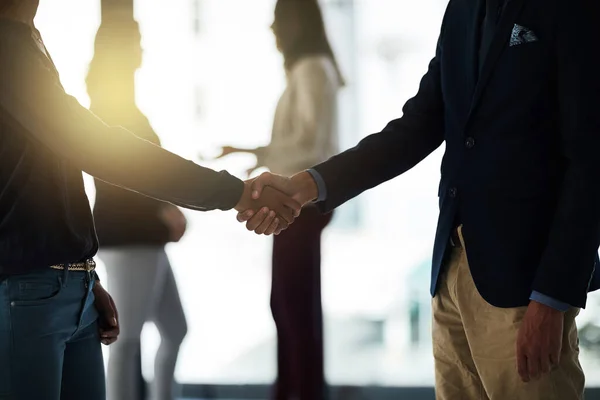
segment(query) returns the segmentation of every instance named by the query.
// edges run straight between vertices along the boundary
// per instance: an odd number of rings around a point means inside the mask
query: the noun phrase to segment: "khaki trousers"
[[[433,300],[433,349],[435,362],[436,400],[583,400],[584,375],[578,359],[579,350],[575,318],[579,310],[573,309],[565,314],[563,344],[559,366],[549,374],[543,376],[540,380],[523,383],[517,373],[516,346],[517,334],[527,307],[511,308],[499,308],[492,306],[481,297],[472,279],[463,240],[463,248],[453,248],[448,260],[445,273],[440,279],[439,290]]]

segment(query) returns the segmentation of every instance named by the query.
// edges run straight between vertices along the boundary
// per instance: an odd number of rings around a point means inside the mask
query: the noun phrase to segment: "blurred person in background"
[[[105,400],[104,358],[99,344],[112,344],[119,335],[119,318],[112,299],[97,279],[94,260],[98,247],[94,221],[85,191],[82,172],[112,184],[179,206],[199,211],[220,210],[252,210],[252,214],[269,217],[256,226],[255,233],[276,233],[286,227],[300,211],[298,203],[274,189],[261,201],[252,200],[250,182],[244,182],[224,171],[218,172],[199,166],[131,133],[125,129],[107,125],[64,91],[57,70],[34,23],[39,0],[0,0],[0,361],[0,398],[20,400]]]
[[[279,101],[275,114],[271,140],[268,146],[249,150],[224,146],[222,156],[238,152],[248,152],[256,155],[257,163],[248,173],[264,166],[273,172],[289,176],[326,160],[338,151],[337,116],[337,95],[344,82],[328,39],[322,14],[317,0],[279,0],[275,7],[275,17],[272,26],[278,50],[283,54],[287,86]],[[278,347],[278,373],[273,395],[276,400],[317,400],[326,397],[323,346],[323,316],[321,300],[321,234],[332,218],[332,213],[321,215],[313,205],[307,205],[291,228],[275,238],[273,246],[271,308],[277,329]]]
[[[161,340],[154,364],[154,379],[149,397],[155,400],[170,400],[174,398],[173,384],[175,367],[180,346],[187,332],[186,320],[173,273],[164,247],[168,242],[179,242],[186,230],[186,219],[180,210],[173,205],[155,200],[96,179],[96,196],[94,215],[100,248],[99,256],[106,266],[108,286],[120,314],[120,340],[111,347],[108,369],[108,400],[144,399],[144,381],[141,375],[140,336],[145,322],[152,319],[160,334]],[[141,36],[137,22],[116,20],[112,24],[104,22],[96,34],[94,58],[91,62],[86,82],[91,102],[90,110],[111,125],[121,125],[142,138],[160,146],[160,141],[147,119],[138,108],[135,101],[135,74],[142,62]]]

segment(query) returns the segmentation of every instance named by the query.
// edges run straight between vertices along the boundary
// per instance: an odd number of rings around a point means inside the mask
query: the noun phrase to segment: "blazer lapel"
[[[488,51],[476,86],[471,108],[470,117],[472,116],[491,77],[500,56],[509,43],[511,33],[517,18],[526,0],[506,0],[505,8],[500,20],[493,40]],[[478,28],[477,33],[481,32]]]
[[[476,88],[479,77],[479,51],[482,29],[482,19],[485,9],[485,0],[480,0],[476,2],[476,6],[471,8],[470,23],[470,34],[468,46],[469,55],[470,59],[468,59],[466,68],[468,69],[469,77],[470,91],[469,95],[473,96]]]

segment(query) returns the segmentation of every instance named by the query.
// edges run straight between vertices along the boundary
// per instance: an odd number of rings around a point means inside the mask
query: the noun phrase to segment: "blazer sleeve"
[[[600,36],[600,26],[597,20],[600,13],[600,3],[592,0],[558,1],[556,48],[557,80],[561,141],[566,168],[548,241],[535,278],[533,290],[574,306],[584,305],[593,272],[600,240],[600,164],[597,159],[600,148],[600,76],[597,65],[590,56],[590,50],[598,47],[597,40]]]
[[[1,37],[0,44],[0,107],[28,139],[41,143],[59,157],[68,161],[70,165],[106,182],[161,200],[195,210],[231,209],[238,203],[243,191],[243,182],[225,172],[217,172],[197,165],[136,136],[121,127],[110,127],[78,103],[76,99],[66,94],[54,73],[43,61],[42,56],[37,54],[29,43],[20,37]]]
[[[327,189],[327,197],[325,201],[317,203],[323,213],[330,211],[365,191],[391,179],[409,170],[425,158],[444,142],[444,105],[441,87],[440,64],[443,29],[439,40],[435,56],[429,65],[428,71],[423,77],[417,94],[404,105],[402,117],[391,122],[379,133],[373,134],[365,138],[355,147],[344,152],[312,168],[322,177]]]

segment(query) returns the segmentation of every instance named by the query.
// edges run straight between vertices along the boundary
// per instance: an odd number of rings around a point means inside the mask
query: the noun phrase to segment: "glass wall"
[[[433,385],[433,368],[430,340],[429,262],[437,214],[437,187],[442,148],[406,175],[373,190],[342,208],[324,237],[323,294],[326,319],[327,376],[331,384],[410,386]],[[226,169],[241,177],[254,160],[249,156],[238,156],[211,162],[221,145],[256,146],[268,143],[274,107],[285,83],[281,56],[276,52],[270,28],[274,0],[136,0],[136,16],[143,30],[144,64],[138,75],[138,102],[168,149],[216,169]],[[189,232],[182,242],[168,247],[189,321],[189,333],[183,347],[176,375],[184,383],[268,383],[274,378],[275,362],[274,328],[269,309],[271,239],[253,236],[239,226],[232,213],[186,213],[190,222]],[[400,116],[403,103],[413,95],[433,53],[446,0],[327,0],[323,4],[334,45],[349,83],[343,94],[341,116],[342,142],[346,148],[367,134],[381,129],[388,120]],[[99,18],[98,0],[42,0],[40,15],[36,21],[59,68],[65,88],[87,106],[84,79]],[[595,323],[600,296],[594,295],[579,324],[586,327],[582,339],[584,364],[590,385],[600,384],[595,351],[599,335]],[[144,331],[144,369],[151,378],[152,355],[160,339],[150,323]]]

